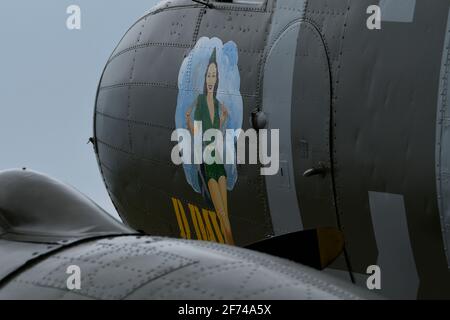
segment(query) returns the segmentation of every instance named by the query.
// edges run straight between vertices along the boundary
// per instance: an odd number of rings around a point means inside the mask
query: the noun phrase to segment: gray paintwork
[[[3,231],[0,235],[0,282],[6,279],[19,269],[36,260],[41,259],[65,246],[102,236],[127,233],[132,234],[136,232],[113,219],[97,205],[76,190],[58,181],[31,171],[24,171],[11,170],[0,172],[0,225]]]
[[[381,20],[387,22],[399,22],[408,23],[413,22],[416,3],[416,0],[380,0],[379,4],[381,11],[382,15],[381,16]]]
[[[357,278],[378,261],[387,266],[388,279],[392,279],[393,297],[450,298],[450,273],[446,256],[448,183],[447,176],[446,112],[448,20],[450,1],[444,0],[389,1],[381,3],[386,10],[381,30],[367,30],[367,7],[377,3],[370,0],[268,0],[258,4],[213,2],[213,9],[185,0],[164,2],[130,28],[109,59],[99,85],[94,118],[94,144],[100,168],[110,195],[124,221],[132,227],[157,236],[180,236],[170,197],[202,207],[208,207],[201,195],[194,192],[186,182],[182,168],[172,164],[170,136],[174,129],[174,117],[178,94],[177,82],[180,65],[200,37],[218,37],[224,41],[234,41],[238,46],[244,119],[249,119],[253,111],[273,108],[269,103],[274,94],[269,73],[273,72],[270,53],[280,34],[299,23],[297,42],[280,47],[289,58],[295,54],[290,114],[273,116],[273,112],[268,112],[268,125],[285,122],[290,115],[290,147],[284,148],[283,165],[289,172],[289,179],[281,184],[291,188],[288,197],[289,216],[278,211],[282,205],[277,203],[271,179],[261,178],[259,165],[240,165],[238,183],[229,195],[230,217],[236,243],[243,246],[290,229],[295,210],[292,192],[296,191],[300,218],[294,223],[298,228],[337,227],[345,234],[346,254],[333,267]],[[413,284],[404,285],[405,277],[395,275],[393,264],[409,260],[406,279],[413,279]],[[321,162],[327,166],[326,175],[304,178],[303,172]],[[390,239],[406,249],[405,255],[399,255],[385,243]],[[398,239],[382,230],[391,222]],[[392,213],[392,220],[385,220],[380,207]],[[374,194],[396,195],[385,199]],[[418,289],[414,278],[414,268],[418,277]],[[244,130],[251,124],[244,120]],[[289,83],[289,79],[283,78],[281,83]]]
[[[20,170],[0,172],[0,214],[6,233],[0,236],[0,299],[168,299],[373,299],[378,297],[356,287],[334,279],[311,269],[289,261],[244,249],[206,242],[181,240],[133,234],[135,231],[118,223],[80,193],[63,184],[38,173]],[[67,286],[68,277],[67,268],[74,265],[80,268],[81,288],[70,291]]]
[[[447,28],[442,57],[440,80],[438,95],[437,115],[436,152],[436,170],[437,192],[439,209],[441,221],[442,234],[448,263],[450,268],[450,255],[449,251],[450,243],[450,108],[448,104],[450,97],[449,73],[450,69],[450,10],[447,22]]]
[[[280,169],[276,175],[272,176],[266,176],[266,182],[268,199],[271,213],[272,212],[277,214],[272,214],[272,223],[275,235],[297,231],[303,229],[295,188],[294,172],[290,139],[291,125],[291,114],[293,82],[293,77],[295,58],[295,50],[299,29],[299,23],[297,22],[285,30],[278,38],[272,46],[267,58],[264,71],[265,77],[264,84],[263,105],[262,109],[268,118],[267,129],[275,129],[284,128],[280,132]]]
[[[446,147],[439,148],[442,125],[436,111],[445,80],[446,41],[449,1],[404,0],[400,1],[341,0],[288,1],[269,0],[257,5],[212,2],[215,7],[210,8],[187,1],[174,1],[140,20],[125,36],[109,61],[101,82],[96,107],[95,127],[96,149],[101,169],[113,201],[127,224],[152,234],[179,236],[170,203],[171,196],[202,207],[204,200],[187,186],[181,168],[171,165],[169,135],[174,128],[178,69],[183,59],[200,37],[218,37],[225,41],[233,40],[238,46],[245,120],[255,109],[267,112],[268,127],[283,123],[290,116],[290,148],[284,148],[282,167],[289,170],[289,177],[261,178],[258,166],[241,165],[237,186],[229,195],[231,222],[238,245],[245,245],[290,230],[292,225],[305,229],[320,226],[339,227],[345,233],[347,257],[339,259],[333,267],[358,277],[381,256],[394,261],[398,258],[390,251],[380,253],[379,231],[374,228],[369,191],[403,196],[405,212],[395,211],[394,221],[407,221],[408,233],[419,280],[418,291],[411,285],[403,297],[450,298],[450,274],[444,245],[447,241],[445,208],[447,180],[436,181],[444,175]],[[283,111],[290,108],[284,104],[291,102],[291,114],[273,114],[271,100],[276,100],[271,83],[278,79],[287,84],[290,79],[275,73],[270,54],[279,36],[298,22],[300,26],[296,43],[293,80],[292,97],[279,97]],[[379,3],[382,8],[382,30],[370,30],[366,28],[368,6]],[[301,174],[319,162],[327,164],[327,175],[305,178]],[[297,193],[300,218],[296,221],[293,191]],[[283,48],[287,57],[292,57],[292,43],[286,42]],[[277,191],[273,186],[277,184],[284,186]],[[383,200],[374,207],[386,205]],[[244,130],[250,125],[244,120]],[[280,207],[289,211],[287,216]],[[394,283],[400,288],[401,280]],[[283,188],[289,192],[281,194]]]
[[[242,249],[210,243],[178,240],[153,237],[118,237],[88,242],[59,252],[35,264],[32,268],[26,269],[0,287],[0,299],[167,299],[240,299],[364,299],[377,297],[357,288],[334,279],[319,272],[287,261]],[[68,291],[66,284],[67,278],[66,270],[69,265],[78,265],[82,271],[82,285],[81,290]]]
[[[396,299],[416,299],[419,285],[419,280],[411,246],[411,240],[409,234],[403,196],[399,195],[375,192],[369,192],[369,198],[372,220],[378,251],[378,256],[376,265],[380,267],[382,274],[381,292],[384,296]]]

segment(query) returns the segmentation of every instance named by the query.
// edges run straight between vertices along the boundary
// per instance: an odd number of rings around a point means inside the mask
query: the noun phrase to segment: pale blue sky
[[[92,134],[92,122],[96,88],[104,66],[109,56],[128,28],[142,15],[158,2],[157,0],[80,0],[76,1],[54,0],[1,0],[0,8],[0,170],[24,167],[45,173],[75,187],[90,197],[107,211],[117,217],[106,191],[98,169],[92,146],[85,143]],[[66,10],[72,3],[81,7],[81,30],[68,30],[66,26],[67,15]]]

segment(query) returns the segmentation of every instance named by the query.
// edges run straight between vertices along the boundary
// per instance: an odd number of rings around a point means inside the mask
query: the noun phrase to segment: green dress
[[[214,121],[211,123],[211,119],[207,101],[207,96],[201,93],[198,97],[194,117],[195,121],[201,121],[202,125],[203,133],[210,129],[215,129],[220,130],[220,118],[219,114],[220,106],[219,102],[214,96]],[[221,176],[226,177],[226,172],[223,164],[219,164],[215,163],[209,165],[205,163],[204,166],[206,179],[206,183],[212,179],[218,181]],[[205,148],[208,143],[204,143],[203,148]],[[215,156],[214,152],[212,152],[212,156]]]

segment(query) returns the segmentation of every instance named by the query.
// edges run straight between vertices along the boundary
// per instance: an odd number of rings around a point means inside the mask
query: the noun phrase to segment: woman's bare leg
[[[228,210],[227,191],[227,181],[225,177],[223,176],[219,178],[219,188],[221,195],[224,208],[226,214],[226,218],[229,225],[229,214]],[[232,235],[231,224],[229,227],[228,233],[229,231],[229,237],[231,240],[230,244],[233,244],[234,246],[234,240]]]
[[[225,211],[225,212],[228,217],[229,212],[228,211],[227,192],[227,182],[225,177],[223,176],[221,177],[220,177],[218,182],[223,204]]]
[[[233,245],[234,243],[231,232],[231,228],[228,217],[225,211],[220,190],[219,184],[215,180],[211,179],[208,182],[208,186],[213,203],[220,220],[225,230],[225,240],[227,244]]]

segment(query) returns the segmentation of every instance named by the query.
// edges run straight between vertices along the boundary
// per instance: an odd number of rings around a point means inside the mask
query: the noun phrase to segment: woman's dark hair
[[[219,82],[219,71],[216,59],[216,49],[215,47],[211,56],[207,67],[206,70],[204,80],[205,78],[204,85],[204,94],[207,95],[207,81],[206,81],[209,68],[213,63],[216,67],[216,82],[213,93],[215,99],[217,94]]]

